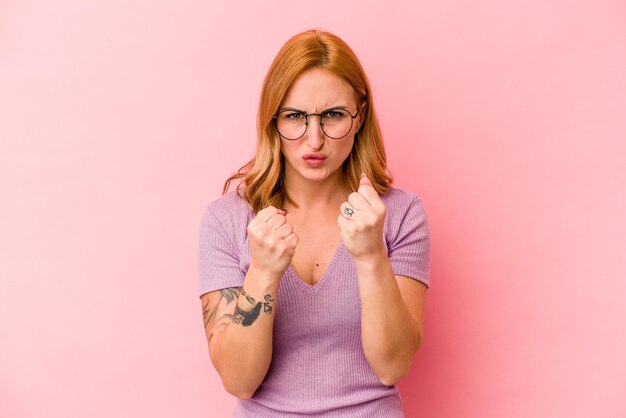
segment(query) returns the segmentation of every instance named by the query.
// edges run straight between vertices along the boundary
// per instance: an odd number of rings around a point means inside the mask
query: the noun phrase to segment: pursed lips
[[[302,158],[306,160],[324,160],[327,158],[326,155],[322,154],[315,153],[311,153],[309,154],[305,154]]]
[[[325,160],[327,157],[326,155],[319,153],[308,153],[310,154],[306,154],[302,157],[305,164],[310,168],[315,168],[320,167],[325,164]]]

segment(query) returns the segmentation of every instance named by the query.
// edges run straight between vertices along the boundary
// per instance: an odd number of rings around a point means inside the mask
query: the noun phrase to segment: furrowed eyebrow
[[[335,107],[328,108],[322,111],[323,112],[325,112],[339,109],[344,110],[348,110],[347,107],[348,106],[333,106]]]
[[[289,111],[301,112],[302,113],[308,113],[303,110],[291,107],[285,107],[287,108],[282,108],[278,110],[278,112]],[[327,108],[318,113],[321,113],[326,112],[338,109],[347,110],[348,110],[347,106],[334,106],[329,108]]]

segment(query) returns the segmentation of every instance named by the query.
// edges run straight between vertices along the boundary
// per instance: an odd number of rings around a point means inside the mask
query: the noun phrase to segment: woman
[[[427,218],[417,196],[390,186],[382,139],[373,105],[370,87],[360,63],[350,48],[334,34],[313,30],[294,36],[281,49],[270,68],[263,84],[258,115],[258,140],[256,156],[225,183],[223,196],[209,204],[202,220],[200,238],[200,294],[210,356],[226,390],[238,398],[234,417],[403,417],[402,402],[395,385],[408,373],[412,358],[423,340],[423,304],[428,283],[429,241]],[[241,179],[237,191],[228,191],[230,182]]]

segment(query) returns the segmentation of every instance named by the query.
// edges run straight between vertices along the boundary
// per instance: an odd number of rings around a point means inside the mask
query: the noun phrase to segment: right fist
[[[298,242],[298,237],[293,230],[293,226],[286,222],[285,212],[272,206],[268,206],[257,213],[256,217],[249,223],[247,229],[250,247],[251,256],[250,267],[259,270],[282,276],[290,264]]]

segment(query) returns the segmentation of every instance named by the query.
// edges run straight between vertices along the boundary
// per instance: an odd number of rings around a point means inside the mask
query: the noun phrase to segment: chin
[[[327,179],[331,177],[337,173],[339,168],[332,169],[328,168],[316,169],[305,168],[304,170],[299,173],[304,178],[308,180],[317,181],[322,181]]]
[[[299,172],[300,176],[305,179],[310,180],[323,180],[329,177],[330,174],[325,170],[308,170],[306,169]]]

